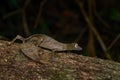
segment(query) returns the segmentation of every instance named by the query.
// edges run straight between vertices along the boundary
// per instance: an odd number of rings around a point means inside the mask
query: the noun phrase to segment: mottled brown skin
[[[30,58],[35,61],[39,62],[39,51],[38,53],[39,47],[41,47],[46,48],[51,50],[52,55],[50,60],[53,61],[54,61],[54,55],[55,51],[59,51],[74,50],[79,50],[79,51],[83,49],[77,45],[79,44],[75,43],[68,43],[70,44],[66,43],[63,43],[59,42],[52,38],[46,35],[42,34],[35,34],[27,38],[23,38],[22,36],[18,35],[17,34],[16,38],[14,38],[11,42],[11,43],[15,42],[16,39],[18,39],[22,41],[23,41],[23,42],[20,47],[22,52],[29,58]]]
[[[14,41],[18,39],[23,41],[23,43],[29,42],[33,43],[37,46],[44,47],[42,48],[47,48],[53,50],[59,51],[72,50],[77,50],[81,51],[83,49],[79,46],[78,45],[77,43],[62,43],[56,40],[51,37],[44,34],[36,34],[32,35],[27,38],[23,38],[22,36],[18,35],[11,41],[11,43],[16,42]]]
[[[77,50],[81,51],[82,49],[80,46],[79,47],[77,43],[62,43],[56,40],[49,36],[42,34],[35,34],[25,39],[25,42],[32,42],[39,46],[53,50],[58,51],[72,50]]]

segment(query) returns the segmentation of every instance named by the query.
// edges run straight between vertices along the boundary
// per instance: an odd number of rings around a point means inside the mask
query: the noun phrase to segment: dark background
[[[0,39],[8,40],[12,40],[18,34],[24,36],[22,37],[27,37],[33,34],[40,34],[40,33],[48,35],[52,37],[61,42],[67,42],[65,43],[73,42],[77,42],[82,48],[83,46],[83,51],[77,53],[84,55],[101,58],[114,60],[119,62],[120,60],[120,9],[120,1],[118,0],[5,0],[0,2]]]

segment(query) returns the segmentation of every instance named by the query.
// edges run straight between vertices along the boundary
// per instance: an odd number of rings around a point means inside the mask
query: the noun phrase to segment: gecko
[[[63,43],[56,40],[51,37],[44,34],[34,34],[26,38],[21,37],[23,36],[17,35],[11,42],[11,43],[16,42],[14,41],[18,39],[22,41],[23,41],[23,43],[20,48],[21,48],[22,51],[25,55],[34,60],[37,60],[39,58],[38,55],[38,47],[42,47],[42,48],[51,50],[53,54],[54,57],[54,53],[57,51],[64,51],[75,50],[80,51],[83,49],[76,43]]]
[[[81,51],[83,49],[79,46],[78,45],[77,43],[63,43],[56,40],[51,37],[44,34],[34,34],[32,35],[27,38],[23,38],[23,37],[19,35],[15,38],[18,39],[16,38],[20,39],[20,38],[25,42],[23,43],[30,42],[34,42],[34,44],[36,44],[38,46],[49,49],[53,50],[58,51],[73,50],[77,50]]]

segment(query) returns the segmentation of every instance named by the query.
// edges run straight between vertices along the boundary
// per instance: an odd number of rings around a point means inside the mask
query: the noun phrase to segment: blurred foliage
[[[119,56],[120,50],[119,51],[120,45],[119,40],[120,28],[120,11],[119,0],[99,0],[101,1],[93,0],[81,0],[83,1],[77,0],[34,0],[36,1],[30,0],[5,0],[0,3],[0,30],[0,39],[2,39],[2,37],[1,36],[6,37],[10,39],[12,39],[18,34],[22,35],[22,36],[26,37],[33,34],[39,33],[46,34],[53,37],[59,41],[64,42],[75,42],[79,43],[79,45],[83,47],[83,52],[80,52],[80,54],[96,57],[111,59],[113,60],[120,61],[120,54]],[[117,55],[117,60],[116,58]]]
[[[120,11],[116,9],[114,9],[110,11],[110,15],[109,15],[111,19],[117,22],[120,22]]]
[[[19,7],[18,2],[18,0],[8,0],[8,3],[9,5],[14,7],[17,8]]]

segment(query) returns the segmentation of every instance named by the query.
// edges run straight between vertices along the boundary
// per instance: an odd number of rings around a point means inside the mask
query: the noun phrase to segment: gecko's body
[[[49,49],[52,51],[53,55],[52,57],[51,55],[51,59],[54,59],[54,53],[55,51],[59,51],[74,50],[79,50],[79,51],[83,49],[77,45],[79,44],[75,43],[62,43],[54,39],[53,38],[43,34],[33,34],[35,35],[31,35],[31,36],[27,38],[23,38],[23,37],[19,35],[15,36],[17,37],[13,39],[11,43],[12,43],[17,39],[24,41],[23,42],[20,47],[21,51],[27,56],[33,60],[35,61],[39,61],[39,47]]]
[[[61,51],[70,50],[82,50],[82,48],[80,46],[79,47],[77,43],[62,43],[56,40],[49,36],[42,34],[35,34],[25,39],[25,42],[36,42],[34,43],[38,44],[38,46],[49,49],[57,51]]]

